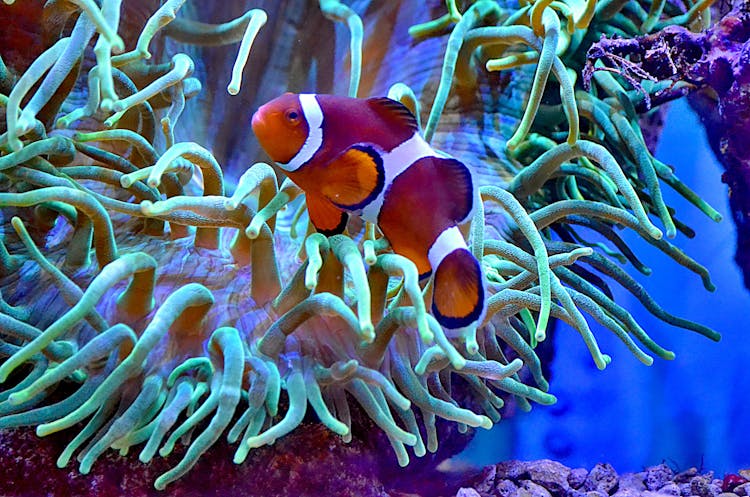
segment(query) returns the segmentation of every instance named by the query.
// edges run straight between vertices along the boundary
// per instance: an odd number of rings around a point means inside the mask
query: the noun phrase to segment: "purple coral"
[[[642,109],[689,94],[691,102],[704,121],[710,144],[726,170],[721,179],[729,186],[729,200],[737,230],[737,249],[735,259],[744,274],[746,288],[750,288],[750,139],[750,50],[750,2],[740,1],[714,25],[701,33],[693,33],[680,26],[671,26],[654,34],[632,39],[602,39],[590,48],[584,78],[589,81],[596,70],[609,70],[621,75],[643,93]],[[644,90],[642,80],[671,83],[667,86],[651,90]],[[596,65],[597,60],[604,63],[600,66]]]

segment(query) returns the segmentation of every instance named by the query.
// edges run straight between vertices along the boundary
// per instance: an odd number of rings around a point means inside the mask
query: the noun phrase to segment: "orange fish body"
[[[378,225],[395,252],[413,260],[423,278],[435,271],[432,311],[439,323],[449,329],[462,328],[480,322],[484,314],[484,282],[480,264],[468,249],[458,226],[468,220],[472,213],[475,193],[470,170],[459,161],[436,152],[420,136],[415,118],[405,106],[388,98],[357,99],[337,96],[287,93],[262,106],[253,116],[252,127],[261,145],[270,156],[305,193],[310,218],[317,230],[327,235],[342,233],[351,213]]]

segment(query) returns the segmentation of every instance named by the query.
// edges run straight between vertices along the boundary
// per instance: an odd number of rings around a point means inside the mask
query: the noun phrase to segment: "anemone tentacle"
[[[111,448],[125,455],[136,446],[142,462],[171,455],[179,443],[187,446],[183,457],[154,483],[161,490],[182,476],[224,435],[236,448],[234,462],[294,431],[309,413],[346,442],[353,438],[353,403],[385,433],[399,464],[438,450],[438,423],[487,428],[500,420],[509,401],[524,409],[554,403],[539,349],[553,317],[579,332],[597,367],[605,368],[611,358],[601,350],[587,320],[592,318],[614,333],[641,363],[675,355],[655,342],[610,292],[611,282],[621,285],[662,321],[718,340],[715,331],[667,313],[617,261],[646,273],[651,271],[618,233],[632,230],[713,288],[706,269],[661,235],[691,234],[665,202],[660,188],[667,184],[715,221],[721,217],[647,150],[637,119],[656,87],[597,70],[587,90],[577,76],[582,54],[602,33],[646,32],[671,23],[693,23],[709,2],[697,2],[681,15],[662,0],[644,6],[619,1],[531,0],[516,8],[496,1],[446,2],[446,14],[408,30],[418,47],[445,47],[435,60],[434,95],[410,77],[388,79],[387,93],[425,121],[424,137],[449,151],[455,128],[475,118],[478,137],[468,143],[479,183],[471,226],[461,226],[487,278],[487,314],[480,326],[458,332],[443,329],[429,311],[434,285],[420,280],[415,262],[395,253],[375,224],[350,221],[343,234],[327,237],[313,230],[302,190],[256,157],[235,185],[214,148],[195,142],[183,116],[203,83],[189,50],[167,58],[156,41],[162,36],[193,45],[240,45],[227,91],[240,91],[240,76],[261,29],[273,29],[267,13],[256,8],[223,24],[205,24],[182,17],[183,0],[168,0],[151,14],[138,36],[128,41],[120,22],[121,1],[105,0],[100,8],[90,1],[78,1],[73,31],[37,58],[17,79],[6,78],[3,61],[0,78],[7,130],[0,136],[0,211],[11,223],[0,232],[0,429],[34,425],[40,437],[84,423],[56,461],[61,468],[77,456],[81,473],[96,471],[97,460]],[[378,75],[368,74],[364,19],[356,8],[334,0],[317,2],[323,16],[348,25],[350,50],[349,95],[356,96]],[[488,73],[511,69],[527,84],[510,97],[516,115],[500,117],[495,111],[508,94]],[[50,400],[51,391],[73,388],[63,400]],[[304,77],[314,82],[317,69],[308,67]],[[442,36],[443,46],[425,41]],[[429,116],[419,114],[431,100]],[[460,119],[440,119],[457,111]]]

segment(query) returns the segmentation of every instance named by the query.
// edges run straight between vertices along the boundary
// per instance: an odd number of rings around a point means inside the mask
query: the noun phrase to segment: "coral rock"
[[[647,472],[641,472],[639,473],[628,473],[620,476],[619,485],[619,490],[630,489],[638,491],[642,491],[646,489],[644,481]]]
[[[664,464],[662,464],[650,468],[646,471],[645,480],[645,486],[648,490],[655,491],[661,488],[669,482],[671,482],[674,477],[674,473],[671,468],[670,468]]]
[[[518,492],[518,497],[550,497],[551,493],[544,487],[532,481],[526,480],[522,482]]]
[[[568,483],[570,487],[574,489],[578,489],[582,487],[589,473],[587,469],[583,468],[576,468],[571,470],[568,476]]]
[[[542,460],[529,465],[528,472],[531,480],[544,486],[554,497],[564,496],[570,487],[568,480],[571,472],[568,468],[559,462],[548,460]]]
[[[528,463],[516,460],[511,460],[502,462],[496,465],[496,473],[498,478],[503,478],[512,480],[516,482],[524,478],[528,478]]]
[[[515,497],[518,493],[518,487],[513,481],[506,479],[499,481],[495,490],[495,495],[498,497]]]
[[[617,473],[611,465],[607,463],[599,463],[592,469],[582,487],[588,491],[597,490],[606,494],[612,494],[617,487],[619,482]]]

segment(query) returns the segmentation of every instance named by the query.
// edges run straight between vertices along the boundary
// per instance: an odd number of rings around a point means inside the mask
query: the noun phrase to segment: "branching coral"
[[[179,52],[167,63],[148,64],[151,42],[160,32],[182,42],[221,45],[242,41],[228,92],[239,92],[241,70],[267,14],[257,9],[223,25],[208,25],[178,18],[183,1],[168,1],[155,11],[129,52],[117,34],[121,6],[118,0],[104,0],[101,6],[79,1],[71,33],[46,50],[17,80],[0,81],[13,89],[1,98],[7,130],[0,138],[0,170],[5,192],[0,194],[0,208],[13,221],[0,246],[0,268],[5,298],[0,309],[0,381],[0,428],[30,425],[42,436],[86,423],[57,460],[64,467],[75,454],[85,474],[110,447],[124,454],[138,445],[142,462],[170,454],[179,442],[189,446],[180,462],[155,482],[160,490],[180,477],[224,434],[237,446],[234,462],[243,463],[251,449],[268,445],[298,427],[311,407],[320,422],[347,441],[353,435],[350,403],[355,402],[386,435],[401,465],[409,464],[409,446],[416,457],[438,450],[437,419],[456,422],[460,428],[493,426],[510,397],[523,408],[554,402],[535,347],[546,338],[549,316],[565,322],[580,333],[597,367],[604,368],[611,358],[600,350],[584,312],[617,335],[642,363],[652,364],[652,354],[669,359],[674,355],[657,344],[613,298],[608,281],[622,285],[663,321],[718,339],[716,332],[666,313],[613,259],[649,272],[616,231],[628,227],[712,285],[701,265],[664,239],[651,217],[657,218],[670,238],[691,230],[677,221],[662,199],[660,180],[676,189],[714,219],[719,216],[676,178],[671,169],[652,157],[642,140],[635,110],[642,96],[608,73],[596,73],[591,92],[576,86],[575,70],[588,40],[612,31],[646,31],[665,22],[690,22],[694,17],[660,19],[675,7],[654,1],[648,13],[637,2],[525,2],[517,10],[486,0],[464,6],[448,0],[446,16],[411,29],[412,36],[424,39],[450,30],[439,86],[423,134],[431,140],[451,93],[476,86],[478,71],[536,67],[527,102],[507,147],[506,170],[479,188],[480,206],[466,231],[488,277],[488,314],[482,326],[448,334],[428,312],[431,283],[420,284],[414,263],[393,253],[375,226],[350,224],[346,234],[327,238],[311,231],[299,189],[262,162],[249,167],[236,185],[225,185],[221,166],[210,151],[194,142],[175,142],[174,130],[187,100],[199,90],[191,57]],[[352,9],[336,1],[319,2],[325,16],[346,23],[350,31],[351,63],[349,94],[359,93],[363,20]],[[88,89],[86,105],[57,116],[72,87],[61,82],[76,75],[93,36],[95,64],[83,78]],[[69,308],[58,313],[59,304],[41,312],[32,287],[41,285],[58,290]],[[406,84],[393,85],[389,94],[418,113],[422,103]],[[55,130],[38,118],[44,105],[54,105]],[[60,384],[77,386],[64,400],[50,400]],[[560,94],[557,105],[546,103],[553,92]]]

